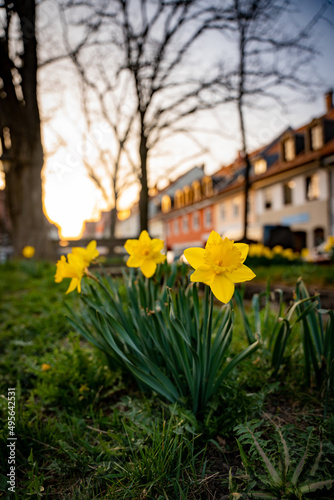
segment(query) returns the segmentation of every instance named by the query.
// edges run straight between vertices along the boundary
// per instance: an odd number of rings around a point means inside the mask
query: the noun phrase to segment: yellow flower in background
[[[78,292],[81,293],[81,280],[84,275],[86,265],[81,255],[69,253],[67,257],[67,262],[65,257],[61,255],[61,259],[57,263],[57,269],[55,277],[55,282],[59,283],[65,278],[71,278],[70,284],[66,294],[71,292],[77,288]]]
[[[94,240],[88,244],[86,248],[76,247],[75,246],[72,250],[72,254],[81,256],[84,262],[86,267],[90,265],[90,264],[94,259],[98,257],[99,253],[97,249],[96,248],[96,241]]]
[[[80,386],[79,391],[80,393],[87,392],[90,390],[88,386],[86,385],[88,384],[84,384]]]
[[[301,251],[301,258],[306,259],[309,257],[310,253],[309,249],[307,248],[303,248]]]
[[[331,250],[334,246],[334,236],[328,236],[328,238],[326,242],[326,244],[324,248],[324,249],[326,252],[330,252]]]
[[[22,255],[26,258],[30,259],[31,258],[35,255],[35,248],[32,246],[28,246],[30,245],[26,246],[25,246],[22,251]]]
[[[272,250],[274,254],[282,254],[283,250],[284,250],[282,246],[281,245],[277,245],[275,246],[274,246]]]
[[[243,263],[248,255],[249,245],[241,243],[235,243],[227,238],[222,239],[220,235],[214,231],[212,231],[206,244],[205,249],[201,248],[190,248],[185,250],[184,254],[189,263],[195,270],[190,279],[194,282],[202,282],[209,286],[217,299],[224,303],[230,302],[235,288],[234,283],[239,283],[253,279],[256,275],[247,267]]]
[[[130,256],[125,264],[130,267],[140,268],[145,277],[150,278],[154,273],[158,263],[165,262],[166,256],[160,253],[165,243],[161,240],[156,238],[151,239],[147,231],[142,231],[138,239],[128,239],[125,243],[124,247]]]
[[[285,248],[282,253],[282,257],[283,257],[289,260],[294,260],[296,257],[293,250],[290,248]]]
[[[261,257],[263,254],[264,248],[263,244],[259,243],[254,243],[256,244],[251,244],[249,247],[249,256],[252,257]]]
[[[43,371],[47,371],[51,369],[51,365],[44,363],[41,365],[41,370]]]
[[[262,253],[262,255],[268,259],[272,259],[274,256],[273,251],[268,247],[264,247]]]

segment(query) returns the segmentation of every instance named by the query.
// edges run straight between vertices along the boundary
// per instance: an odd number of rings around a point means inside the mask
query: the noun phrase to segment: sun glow
[[[83,175],[70,175],[60,181],[51,174],[45,178],[44,191],[44,206],[48,219],[60,226],[60,238],[77,238],[81,236],[84,228],[83,224],[85,220],[90,220],[98,217],[98,199],[96,191],[89,180]]]

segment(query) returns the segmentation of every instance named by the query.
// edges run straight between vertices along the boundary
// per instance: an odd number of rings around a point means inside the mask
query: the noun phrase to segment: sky
[[[66,63],[55,65],[56,70],[50,80],[48,69],[41,70],[39,75],[41,91],[39,97],[41,113],[44,123],[42,132],[46,156],[43,174],[44,186],[44,206],[48,219],[60,226],[60,237],[65,238],[78,237],[82,231],[84,220],[98,219],[100,210],[109,208],[107,204],[88,176],[82,161],[82,109],[78,97],[79,89],[78,84]],[[334,5],[327,9],[326,16],[330,21],[321,21],[316,29],[316,44],[319,54],[312,68],[323,82],[316,100],[311,101],[307,91],[292,100],[287,98],[288,106],[283,110],[274,104],[262,110],[256,108],[248,111],[246,117],[249,147],[250,151],[268,143],[289,126],[298,127],[304,124],[325,112],[324,91],[334,86],[334,69],[333,58],[334,36]],[[190,159],[174,170],[172,177],[175,177],[196,164],[205,164],[206,173],[211,174],[233,161],[240,148],[240,142],[237,115],[234,105],[226,105],[213,114],[205,113],[195,123],[196,127],[202,131],[202,141],[206,149],[196,160]],[[151,185],[159,178],[158,173],[176,163],[185,151],[189,152],[189,158],[195,146],[188,138],[180,137],[160,148],[159,156],[151,158]],[[299,12],[297,17],[299,26],[305,26],[319,7],[320,2],[316,0],[303,0],[298,3]],[[46,2],[46,10],[39,20],[50,33],[50,41],[52,41],[51,32],[54,28],[50,20],[57,16],[52,2]],[[121,199],[119,208],[125,210],[134,202],[138,193],[137,186],[132,186]],[[100,141],[108,142],[108,131],[100,125],[94,130]],[[210,52],[210,43],[216,43],[211,41],[203,54]],[[71,82],[70,86],[66,85],[66,80]],[[197,55],[201,56],[200,49]]]

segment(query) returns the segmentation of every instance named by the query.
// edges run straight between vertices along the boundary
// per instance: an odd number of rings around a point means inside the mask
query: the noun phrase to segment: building
[[[252,168],[250,177],[251,185],[249,196],[248,237],[272,246],[276,243],[274,235],[285,234],[286,241],[278,241],[299,251],[305,247],[312,248],[322,243],[330,234],[334,234],[334,119],[333,92],[329,92],[325,95],[326,113],[300,128],[295,130],[288,128],[269,144],[250,154]],[[174,194],[173,203],[167,199],[161,206],[161,210],[152,217],[151,223],[163,222],[164,227],[164,238],[168,247],[178,256],[187,246],[204,246],[211,229],[236,241],[242,237],[244,205],[244,181],[245,163],[240,154],[233,164],[222,168],[211,177],[203,176],[199,183],[190,183]]]
[[[270,143],[250,154],[251,165],[248,216],[248,238],[272,246],[278,243],[300,250],[305,247],[310,249],[322,243],[329,235],[334,234],[334,118],[333,91],[325,94],[326,113],[294,131],[290,126]],[[245,161],[240,154],[232,164],[221,168],[212,176],[205,175],[203,166],[195,167],[176,179],[162,190],[151,190],[149,205],[149,229],[151,236],[164,239],[166,248],[178,256],[189,246],[204,246],[212,229],[234,240],[240,240],[243,234]],[[116,236],[135,238],[139,233],[138,203],[133,208],[129,217],[117,223]],[[101,221],[86,224],[86,232],[91,237],[107,237],[107,213],[102,213]]]

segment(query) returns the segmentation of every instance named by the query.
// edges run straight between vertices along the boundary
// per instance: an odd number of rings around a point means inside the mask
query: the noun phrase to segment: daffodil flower
[[[100,254],[96,248],[96,241],[94,240],[88,244],[86,248],[76,247],[73,248],[72,253],[68,254],[67,261],[65,256],[61,256],[57,263],[57,269],[55,277],[55,282],[60,283],[65,278],[72,278],[68,289],[66,293],[70,293],[77,288],[78,292],[81,293],[81,280],[85,274],[91,278],[96,279],[92,274],[90,274],[87,268],[89,264]]]
[[[205,249],[201,248],[190,248],[185,250],[184,254],[189,263],[195,270],[190,279],[194,282],[202,282],[209,286],[212,292],[217,299],[224,303],[230,302],[235,288],[234,283],[239,283],[253,279],[255,275],[248,267],[243,264],[247,256],[249,247],[247,244],[239,243],[235,243],[227,238],[222,239],[220,235],[214,231],[212,231],[206,244]]]
[[[30,245],[26,246],[25,246],[22,251],[22,255],[26,258],[29,259],[33,257],[35,253],[35,248],[32,246],[28,246]]]
[[[86,248],[76,247],[72,248],[72,253],[75,255],[79,255],[82,257],[86,267],[90,265],[90,264],[94,259],[98,257],[99,253],[97,249],[96,248],[96,241],[94,240],[88,244]]]
[[[151,239],[147,231],[142,231],[138,239],[128,239],[125,243],[124,247],[130,256],[127,261],[126,266],[131,267],[140,268],[145,277],[150,278],[156,271],[157,264],[165,261],[166,256],[160,253],[165,243],[161,240],[156,238]]]
[[[329,235],[325,245],[324,250],[329,253],[334,246],[334,236]]]
[[[75,254],[68,254],[68,263],[65,257],[61,255],[61,259],[57,263],[57,269],[55,277],[55,282],[59,283],[65,278],[71,278],[70,284],[66,294],[71,292],[77,288],[78,292],[81,293],[81,280],[84,276],[85,270],[86,265],[81,255]]]

